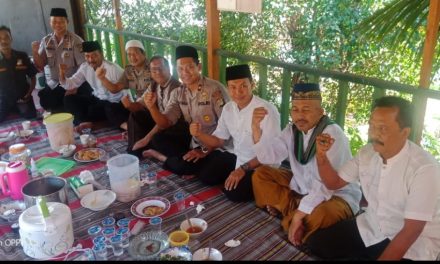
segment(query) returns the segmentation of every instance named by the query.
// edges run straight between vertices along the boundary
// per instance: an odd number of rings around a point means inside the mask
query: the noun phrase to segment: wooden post
[[[213,78],[211,79],[219,80],[220,76],[219,68],[219,56],[215,54],[215,50],[220,48],[220,29],[219,12],[217,9],[217,0],[205,0],[206,13],[207,17],[207,41],[208,71],[208,77]]]
[[[84,25],[85,25],[87,21],[86,21],[84,5],[84,1],[83,0],[79,0],[75,1],[76,0],[70,0],[70,4],[72,9],[72,18],[69,18],[70,23],[73,23],[74,27],[75,33],[84,39],[86,39],[86,34],[84,29]]]
[[[431,81],[432,67],[438,35],[439,26],[440,18],[440,0],[430,0],[427,27],[425,40],[420,74],[419,87],[421,89],[429,89]],[[426,97],[419,97],[414,98],[415,114],[413,132],[414,141],[418,144],[420,144],[421,139],[423,131],[423,127],[427,101]]]
[[[123,26],[120,13],[120,0],[113,0],[112,3],[113,3],[113,7],[115,18],[116,30],[121,31],[123,30]],[[126,64],[126,58],[124,49],[125,45],[124,40],[122,34],[120,34],[118,35],[119,45],[115,45],[116,47],[120,46],[119,47],[115,52],[120,54],[120,55],[122,58],[122,66],[125,66]]]

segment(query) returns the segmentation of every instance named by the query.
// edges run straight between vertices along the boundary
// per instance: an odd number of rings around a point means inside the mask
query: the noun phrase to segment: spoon
[[[193,226],[189,218],[187,213],[185,213],[185,216],[191,230],[193,227]]]
[[[209,242],[208,255],[206,259],[206,260],[210,260],[211,251],[212,245],[212,239],[210,239]]]

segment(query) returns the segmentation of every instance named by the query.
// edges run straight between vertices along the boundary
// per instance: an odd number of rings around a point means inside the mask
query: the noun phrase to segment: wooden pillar
[[[213,78],[211,79],[219,80],[220,76],[220,72],[219,71],[220,67],[220,63],[219,56],[215,54],[215,50],[220,48],[220,29],[219,12],[217,9],[217,0],[205,0],[205,4],[207,19],[207,41],[208,71],[208,77]]]
[[[86,39],[86,33],[85,35],[84,25],[87,23],[85,14],[84,1],[82,0],[70,0],[70,5],[72,9],[72,15],[73,17],[69,19],[70,23],[73,23],[75,33],[84,39]]]
[[[123,26],[120,13],[120,0],[113,0],[113,7],[115,18],[116,30],[121,31],[123,30]],[[118,36],[119,44],[115,46],[119,46],[119,49],[116,50],[117,54],[119,51],[119,53],[122,58],[122,65],[125,66],[126,64],[126,58],[124,49],[125,45],[124,40],[122,34],[119,34]],[[118,58],[118,53],[117,56]]]
[[[431,81],[431,77],[432,71],[433,60],[435,56],[435,48],[437,42],[440,18],[440,0],[430,0],[427,27],[425,40],[420,74],[419,87],[421,89],[429,89]],[[413,134],[415,143],[419,144],[421,140],[423,129],[424,119],[426,110],[427,98],[419,96],[415,98],[414,102],[416,115]]]

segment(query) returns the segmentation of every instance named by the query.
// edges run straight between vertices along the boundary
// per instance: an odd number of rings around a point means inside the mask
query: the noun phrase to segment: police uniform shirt
[[[203,133],[211,134],[215,129],[219,120],[223,106],[229,99],[224,86],[219,82],[206,77],[202,77],[199,82],[199,87],[197,91],[191,93],[190,89],[183,85],[172,91],[170,102],[167,106],[164,113],[173,125],[175,124],[182,114],[187,123],[197,122],[201,124]],[[194,138],[191,143],[191,147],[196,147],[200,145]]]
[[[254,143],[253,142],[251,126],[252,124],[252,118],[254,109],[258,107],[263,107],[269,112],[267,114],[260,124],[261,129],[264,131],[262,140],[269,140],[280,135],[281,134],[280,121],[280,116],[276,107],[272,104],[262,99],[255,95],[254,94],[250,102],[247,106],[240,110],[235,102],[233,101],[228,102],[224,107],[216,129],[213,133],[213,135],[221,139],[226,140],[232,138],[233,142],[233,153],[237,156],[236,167],[237,168],[244,163],[256,157],[253,147]]]
[[[86,81],[89,83],[93,90],[93,95],[99,99],[108,101],[114,103],[120,102],[121,98],[126,94],[124,89],[116,93],[111,93],[103,86],[101,82],[97,77],[94,69],[85,61],[79,68],[77,72],[71,77],[66,79],[65,83],[61,83],[61,86],[68,90],[74,89],[74,88],[79,86]],[[103,60],[102,65],[106,70],[105,77],[111,82],[116,83],[120,79],[124,72],[122,68],[118,65],[109,61]]]
[[[41,42],[38,53],[45,60],[47,65],[49,66],[50,78],[47,82],[49,86],[53,89],[58,85],[59,79],[59,64],[67,64],[66,77],[70,77],[77,71],[79,66],[85,61],[84,54],[82,54],[82,38],[75,34],[67,31],[62,40],[58,43],[54,32],[44,37]]]
[[[126,65],[123,76],[120,78],[119,83],[123,83],[125,89],[126,88],[132,89],[136,91],[136,98],[140,98],[147,89],[152,81],[149,66],[148,60],[146,60],[143,68],[139,73],[133,65]]]
[[[29,84],[26,77],[31,77],[35,76],[38,71],[35,67],[31,62],[27,54],[24,52],[12,50],[10,59],[6,59],[6,57],[0,52],[0,93],[3,95],[7,95],[9,99],[15,101],[23,97],[27,93],[29,88]]]
[[[153,80],[147,90],[137,101],[146,107],[145,102],[144,104],[143,96],[148,92],[156,92],[157,98],[157,105],[161,113],[165,112],[166,107],[170,101],[171,97],[171,92],[175,89],[177,88],[182,84],[172,76],[170,78],[162,88],[158,83],[154,82]]]

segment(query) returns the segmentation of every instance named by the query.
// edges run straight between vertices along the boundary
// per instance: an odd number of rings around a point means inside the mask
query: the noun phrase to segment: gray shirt
[[[216,129],[218,120],[219,120],[223,106],[229,99],[224,86],[219,82],[206,77],[202,77],[199,82],[199,86],[197,91],[191,93],[190,89],[183,85],[172,91],[170,101],[166,108],[164,113],[173,125],[175,124],[179,118],[183,115],[186,122],[190,123],[197,122],[202,125],[202,130],[204,133],[211,134]],[[193,137],[191,144],[191,147],[196,147],[200,145]]]
[[[58,85],[59,81],[59,65],[62,63],[67,65],[66,77],[70,77],[77,71],[79,67],[85,60],[84,56],[82,53],[82,38],[75,34],[67,31],[62,40],[58,44],[54,32],[44,37],[41,42],[38,53],[46,63],[49,71],[47,83],[52,89]]]

